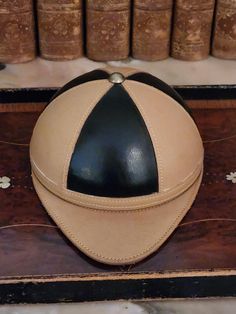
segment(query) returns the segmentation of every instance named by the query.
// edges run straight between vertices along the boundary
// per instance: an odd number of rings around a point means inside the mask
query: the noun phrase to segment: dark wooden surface
[[[18,108],[16,105],[0,104],[0,177],[7,176],[11,179],[11,187],[7,189],[0,189],[0,303],[79,301],[114,299],[170,298],[175,297],[236,296],[236,184],[226,180],[226,175],[236,170],[236,112],[234,100],[227,100],[225,109],[193,109],[193,114],[203,139],[205,148],[205,168],[201,188],[194,204],[179,226],[166,243],[154,254],[138,264],[124,267],[116,266],[108,266],[95,262],[84,255],[67,240],[51,220],[42,206],[33,188],[30,173],[28,146],[33,127],[44,105],[21,104]],[[207,102],[198,101],[199,107],[206,107]],[[225,101],[221,101],[221,108]],[[193,107],[198,107],[192,102]]]
[[[185,99],[192,100],[207,100],[218,99],[216,100],[225,99],[229,99],[233,100],[236,99],[236,84],[230,85],[177,85],[172,87]],[[56,87],[50,87],[48,88],[0,88],[0,103],[12,103],[17,101],[17,103],[34,102],[48,102],[57,91],[59,89]]]

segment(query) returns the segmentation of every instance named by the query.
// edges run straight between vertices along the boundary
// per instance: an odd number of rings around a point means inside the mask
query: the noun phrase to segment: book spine
[[[171,54],[174,58],[191,61],[200,60],[207,58],[209,54],[210,50],[210,45],[211,31],[213,18],[214,4],[214,0],[176,0],[176,3],[174,15],[173,32]]]
[[[132,56],[138,59],[150,61],[161,60],[166,58],[169,56],[170,42],[171,22],[173,1],[169,0],[164,1],[162,0],[134,0],[133,17],[133,24],[132,47]]]
[[[216,8],[215,22],[214,29],[212,49],[212,54],[216,57],[227,59],[236,59],[236,0],[218,0]]]
[[[20,63],[29,61],[35,58],[36,54],[35,41],[34,18],[33,17],[33,4],[32,0],[6,0],[4,1],[0,1],[0,62],[5,63]]]
[[[129,54],[130,14],[130,0],[87,0],[86,14],[87,44],[87,54],[88,58],[98,61],[106,61],[126,59]]]
[[[83,55],[83,46],[82,23],[82,0],[38,0],[37,4],[38,20],[39,43],[40,53],[43,58],[51,60],[57,60],[59,61],[76,59]]]

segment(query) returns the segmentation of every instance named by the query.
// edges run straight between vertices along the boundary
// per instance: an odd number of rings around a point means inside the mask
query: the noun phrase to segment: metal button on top
[[[109,78],[109,81],[112,83],[117,84],[121,84],[125,79],[125,77],[123,76],[124,75],[118,72],[115,72],[111,74]]]

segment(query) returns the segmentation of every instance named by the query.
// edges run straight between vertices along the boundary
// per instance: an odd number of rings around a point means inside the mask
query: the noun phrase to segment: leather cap
[[[193,203],[201,183],[204,151],[200,135],[189,110],[179,95],[169,86],[152,75],[129,68],[106,68],[87,73],[68,83],[58,91],[39,118],[34,129],[30,145],[30,154],[33,181],[36,191],[46,210],[65,235],[84,253],[95,260],[109,264],[131,264],[141,260],[158,249],[176,228]]]

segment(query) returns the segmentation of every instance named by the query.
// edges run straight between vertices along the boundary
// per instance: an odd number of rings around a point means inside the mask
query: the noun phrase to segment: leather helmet
[[[84,253],[95,260],[109,264],[129,264],[138,262],[158,249],[176,228],[193,203],[200,185],[203,169],[203,144],[197,128],[189,110],[179,95],[169,86],[152,75],[129,68],[105,68],[90,72],[78,77],[67,84],[58,91],[40,116],[34,129],[30,145],[30,154],[33,182],[38,195],[48,213],[66,236]]]

